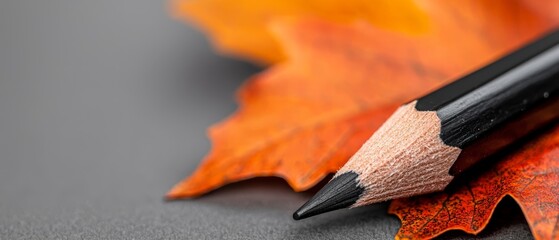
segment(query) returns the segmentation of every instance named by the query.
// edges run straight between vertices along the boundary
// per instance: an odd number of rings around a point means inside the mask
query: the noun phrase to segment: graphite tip
[[[302,206],[293,214],[293,219],[298,220],[303,219],[323,213],[339,209],[346,208],[352,205],[357,201],[365,189],[359,185],[357,173],[351,171],[342,174],[335,177],[328,183],[315,195],[307,202]]]

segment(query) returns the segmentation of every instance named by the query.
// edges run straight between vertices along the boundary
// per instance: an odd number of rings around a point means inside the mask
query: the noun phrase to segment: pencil
[[[559,29],[508,55],[423,97],[399,107],[393,114],[363,145],[321,190],[293,214],[293,218],[297,220],[338,209],[357,207],[379,202],[444,190],[454,177],[471,166],[502,150],[527,134],[543,126],[559,119]]]

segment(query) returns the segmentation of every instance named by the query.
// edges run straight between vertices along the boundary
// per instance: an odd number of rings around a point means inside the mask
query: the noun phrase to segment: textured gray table
[[[292,212],[313,193],[293,193],[282,180],[269,178],[253,180],[227,186],[204,197],[193,201],[164,202],[161,197],[174,184],[193,171],[210,146],[204,132],[208,126],[230,114],[236,107],[232,95],[242,81],[260,69],[238,61],[216,56],[200,33],[168,17],[164,2],[151,0],[103,0],[87,1],[65,0],[0,0],[0,239],[324,239],[391,239],[400,224],[395,217],[386,215],[386,205],[337,212],[298,222],[291,220]],[[510,201],[497,211],[497,218],[481,236],[488,238],[529,238],[529,231],[518,208]],[[466,234],[454,233],[443,235],[448,238],[469,238]]]

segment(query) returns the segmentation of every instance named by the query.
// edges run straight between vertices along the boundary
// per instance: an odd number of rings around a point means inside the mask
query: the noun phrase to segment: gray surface
[[[292,212],[313,193],[293,193],[282,180],[266,178],[234,184],[194,201],[164,202],[161,197],[174,184],[193,171],[210,146],[204,129],[234,111],[233,93],[242,81],[259,69],[244,63],[216,56],[200,33],[168,17],[164,2],[151,0],[98,0],[94,1],[56,0],[0,0],[0,239],[240,239],[328,239],[391,239],[400,224],[394,217],[385,215],[386,205],[337,212],[298,222],[291,220]],[[512,204],[496,215],[507,220],[492,225],[484,235],[488,238],[525,238],[530,236],[519,210]],[[454,233],[445,236],[461,238],[468,235]]]

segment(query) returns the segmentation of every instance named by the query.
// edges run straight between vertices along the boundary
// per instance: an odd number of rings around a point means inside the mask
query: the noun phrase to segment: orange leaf
[[[553,129],[511,154],[486,172],[466,183],[458,185],[441,193],[392,201],[389,212],[397,215],[402,221],[402,226],[397,235],[396,239],[416,239],[431,238],[453,229],[458,229],[470,233],[479,233],[487,224],[497,204],[507,195],[512,196],[520,205],[536,239],[559,239],[559,229],[557,224],[559,220],[559,159],[559,125],[556,125]]]
[[[541,0],[537,1],[529,0],[523,0],[526,5],[531,8],[535,11],[546,17],[551,21],[558,21],[559,19],[559,1],[555,0]]]
[[[220,51],[250,59],[260,63],[275,63],[286,59],[285,53],[268,28],[269,23],[281,17],[313,17],[336,23],[341,23],[355,21],[365,21],[380,27],[410,33],[416,33],[427,29],[428,24],[425,14],[418,9],[411,0],[378,0],[373,3],[369,0],[352,0],[348,1],[328,0],[276,0],[272,1],[250,0],[173,0],[171,6],[173,14],[179,18],[190,20],[201,26],[211,37],[217,47]]]
[[[545,22],[532,12],[510,0],[490,1],[465,1],[445,1],[437,5],[427,3],[422,6],[434,24],[428,34],[411,36],[378,28],[364,22],[349,24],[333,24],[318,20],[278,21],[272,28],[289,57],[289,61],[275,66],[260,74],[247,83],[239,93],[240,109],[227,120],[212,127],[209,134],[213,144],[212,150],[194,174],[174,187],[168,194],[168,198],[193,197],[228,183],[258,176],[277,176],[285,178],[295,191],[301,191],[310,188],[325,176],[341,167],[393,110],[398,105],[420,95],[509,50],[534,37],[550,27],[549,23]]]

